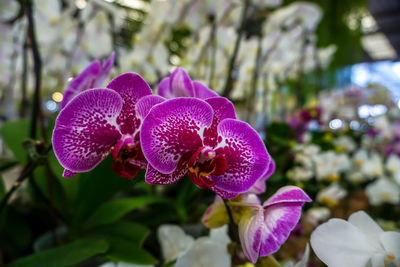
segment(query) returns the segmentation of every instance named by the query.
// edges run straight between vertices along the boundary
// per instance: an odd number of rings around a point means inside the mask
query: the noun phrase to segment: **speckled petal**
[[[164,174],[158,171],[149,164],[148,165],[147,170],[145,176],[145,181],[150,184],[154,184],[163,185],[171,184],[178,181],[179,180],[184,176],[187,170],[187,167],[185,163],[181,163],[183,164],[178,164],[178,165],[174,171],[170,174]]]
[[[205,127],[209,127],[212,123],[213,113],[212,107],[204,101],[194,98],[176,98],[164,102],[153,107],[143,122],[140,135],[143,153],[150,164],[161,173],[168,174],[174,171],[181,157],[188,152],[193,152],[197,151],[199,147],[202,147],[202,133]]]
[[[145,118],[150,111],[152,107],[165,101],[166,99],[162,97],[155,95],[150,95],[143,97],[137,102],[136,107],[136,112],[138,117],[142,120]]]
[[[268,180],[271,175],[275,172],[276,164],[275,166],[275,162],[271,157],[271,160],[266,171],[256,182],[248,191],[247,193],[257,194],[261,194],[265,192],[266,190],[266,180]]]
[[[87,89],[94,88],[94,86],[97,76],[101,71],[101,67],[100,63],[97,59],[96,61],[94,61],[87,67],[76,77],[70,82],[66,88],[63,93],[63,99],[60,106],[62,110],[77,94]]]
[[[122,134],[129,134],[134,135],[137,130],[138,132],[140,125],[140,119],[136,115],[135,106],[139,99],[147,95],[151,95],[152,92],[149,86],[138,74],[132,73],[126,73],[117,77],[110,82],[107,86],[107,88],[115,90],[123,99],[123,106],[120,114],[117,119],[117,122],[120,128]]]
[[[214,114],[213,119],[212,126],[204,130],[204,144],[214,148],[217,144],[218,133],[217,129],[218,125],[222,120],[230,118],[231,119],[236,119],[236,115],[234,107],[232,103],[228,99],[221,97],[215,97],[204,100],[209,104],[210,104],[213,109]]]
[[[69,178],[74,176],[78,173],[74,172],[73,172],[67,169],[64,169],[63,173],[63,177]]]
[[[238,193],[232,192],[218,188],[217,186],[213,186],[209,188],[216,193],[216,194],[225,199],[229,199],[234,198],[240,194]]]
[[[250,127],[247,123],[232,119],[224,119],[218,126],[218,142],[217,154],[223,154],[227,160],[228,164],[226,171],[223,175],[217,176],[210,176],[213,181],[217,182],[217,186],[218,188],[232,192],[245,192],[264,174],[271,159],[267,151],[263,142],[255,130]]]
[[[198,81],[194,81],[193,83],[194,91],[194,95],[196,98],[205,99],[213,97],[218,97],[218,94],[200,82]]]
[[[171,92],[174,97],[194,97],[194,90],[192,82],[189,76],[183,68],[176,68],[170,77],[169,83],[170,89]]]
[[[169,99],[173,97],[172,94],[170,86],[170,79],[171,78],[167,77],[163,79],[162,79],[158,86],[158,94],[163,97]]]
[[[77,96],[62,110],[57,118],[52,140],[55,154],[62,166],[72,172],[84,172],[92,169],[105,157],[112,147],[121,136],[115,121],[122,107],[122,100],[120,96],[112,90],[104,89],[92,89],[81,93]]]

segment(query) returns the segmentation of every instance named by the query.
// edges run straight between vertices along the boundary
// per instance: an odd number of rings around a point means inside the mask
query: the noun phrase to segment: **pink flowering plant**
[[[241,249],[248,260],[255,263],[259,257],[267,256],[277,251],[287,238],[299,220],[303,204],[312,200],[300,189],[294,186],[281,188],[270,198],[262,204],[256,194],[263,194],[266,189],[265,183],[275,170],[275,164],[258,133],[248,124],[238,119],[232,103],[198,81],[193,81],[184,69],[176,68],[169,77],[163,79],[158,86],[158,95],[154,95],[150,87],[137,73],[126,73],[118,76],[103,88],[99,88],[108,72],[113,59],[112,55],[104,64],[94,62],[70,83],[66,91],[70,97],[66,101],[56,120],[52,140],[55,156],[64,169],[63,176],[70,177],[80,173],[93,171],[110,153],[113,162],[110,168],[122,178],[137,180],[139,171],[143,169],[145,183],[152,185],[170,185],[187,176],[198,189],[209,189],[217,195],[217,202],[210,206],[203,217],[203,224],[208,227],[216,227],[212,222],[220,215],[227,219],[227,214],[233,214],[231,225],[231,233],[237,232],[231,239],[241,244]],[[223,209],[214,210],[214,206],[223,203]],[[221,226],[230,222],[223,219],[217,226]],[[233,256],[240,250],[235,250]]]

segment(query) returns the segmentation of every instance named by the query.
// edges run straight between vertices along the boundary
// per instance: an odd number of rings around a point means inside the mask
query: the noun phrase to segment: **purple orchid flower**
[[[175,69],[172,74],[168,77],[164,78],[160,83],[158,87],[158,94],[163,97],[169,99],[177,97],[194,97],[202,99],[205,99],[218,96],[218,94],[213,91],[203,84],[198,81],[192,81],[188,74],[184,69],[179,67],[180,68]]]
[[[271,159],[263,142],[255,130],[250,127],[247,123],[236,120],[235,110],[231,102],[224,98],[220,97],[209,98],[205,100],[188,97],[171,99],[153,107],[143,122],[140,136],[143,153],[149,164],[147,170],[145,180],[151,184],[171,184],[182,178],[186,172],[192,181],[201,188],[209,188],[224,198],[231,198],[247,190],[264,174]]]
[[[276,167],[275,161],[271,158],[271,160],[266,171],[256,182],[248,191],[247,193],[252,194],[261,194],[265,192],[266,190],[266,180],[270,178],[275,171]]]
[[[261,205],[259,199],[255,196],[247,199],[251,199],[254,201],[244,203],[247,207],[248,211],[241,218],[238,227],[240,240],[245,254],[251,262],[256,263],[259,257],[267,256],[276,252],[287,239],[290,233],[295,227],[299,220],[301,215],[301,209],[305,202],[310,202],[311,200],[303,190],[294,186],[286,186],[281,188],[272,196]]]
[[[107,78],[114,64],[115,56],[115,52],[112,52],[108,59],[101,63],[97,60],[94,61],[88,66],[75,78],[69,83],[63,94],[63,100],[61,103],[61,110],[77,95],[83,91],[89,89],[96,88],[100,87]]]
[[[90,171],[104,159],[110,152],[114,162],[112,168],[116,173],[125,178],[134,178],[139,170],[147,168],[147,162],[142,153],[139,137],[140,125],[151,106],[165,100],[161,97],[152,95],[150,87],[139,75],[132,73],[127,73],[117,77],[108,84],[106,89],[92,89],[84,91],[71,100],[59,114],[56,120],[52,141],[55,154],[61,164],[65,169],[63,176],[70,177],[77,173]]]

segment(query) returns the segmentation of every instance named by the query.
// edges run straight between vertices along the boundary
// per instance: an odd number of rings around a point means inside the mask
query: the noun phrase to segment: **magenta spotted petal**
[[[145,176],[145,181],[150,184],[152,184],[165,185],[174,183],[181,179],[185,174],[187,170],[187,161],[183,161],[185,162],[178,163],[178,165],[174,171],[172,173],[168,174],[164,174],[154,169],[149,163],[147,169]]]
[[[265,192],[266,190],[266,180],[268,180],[271,175],[275,172],[276,164],[275,166],[275,162],[271,157],[271,160],[266,171],[256,182],[249,190],[247,193],[256,194],[261,194]]]
[[[147,116],[150,111],[152,107],[165,101],[166,99],[162,97],[154,95],[150,95],[142,97],[138,102],[137,101],[136,110],[137,116],[142,120]]]
[[[115,122],[117,117],[122,109],[123,101],[120,95],[113,91],[108,89],[93,89],[85,91],[77,96],[62,110],[57,118],[52,140],[55,154],[61,165],[70,172],[82,172],[91,170],[105,157],[112,147],[121,136],[118,126]]]
[[[66,88],[63,93],[63,99],[61,103],[61,110],[78,94],[85,90],[100,87],[107,78],[111,69],[114,64],[115,53],[113,51],[110,57],[106,61],[101,64],[98,60],[94,61],[87,67],[75,78],[70,82]]]
[[[211,147],[215,147],[217,144],[218,133],[217,128],[220,122],[225,119],[236,119],[236,115],[234,107],[232,103],[228,99],[221,97],[215,97],[204,100],[209,104],[210,104],[213,109],[214,114],[213,119],[212,126],[204,130],[204,144]]]
[[[224,174],[218,176],[214,175],[210,176],[211,180],[217,183],[218,188],[232,192],[245,192],[264,174],[271,159],[262,140],[254,129],[244,122],[232,119],[224,119],[218,126],[219,143],[216,150],[219,153],[224,155],[228,163],[227,168]]]
[[[107,88],[112,89],[118,93],[123,100],[123,106],[121,111],[116,121],[120,128],[121,134],[129,134],[133,135],[140,127],[140,120],[136,114],[136,109],[135,107],[140,98],[153,94],[149,86],[138,74],[132,73],[126,73],[117,77],[110,82],[107,86]]]
[[[247,257],[254,263],[256,262],[258,257],[266,256],[276,252],[287,239],[290,233],[294,228],[300,219],[302,206],[307,202],[312,201],[300,188],[293,186],[287,186],[280,189],[262,205],[255,207],[253,204],[248,210],[256,210],[253,212],[248,212],[247,215],[242,217],[239,223],[239,234],[242,246]]]
[[[160,172],[166,174],[170,174],[176,169],[178,162],[185,153],[190,152],[195,153],[202,145],[202,133],[206,127],[211,126],[213,117],[213,111],[211,106],[205,102],[194,98],[176,98],[164,102],[153,107],[143,122],[141,130],[141,140],[143,152],[146,158],[151,165]]]

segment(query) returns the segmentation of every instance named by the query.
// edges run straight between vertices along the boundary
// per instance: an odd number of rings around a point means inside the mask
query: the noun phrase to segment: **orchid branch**
[[[235,67],[236,59],[238,55],[239,50],[242,37],[244,33],[245,24],[247,16],[247,12],[250,5],[250,0],[245,0],[245,2],[241,16],[240,24],[237,37],[235,44],[234,50],[231,57],[229,62],[225,85],[223,91],[222,96],[230,98],[229,97],[229,96],[233,88],[232,83],[233,83],[233,79],[232,74]]]

